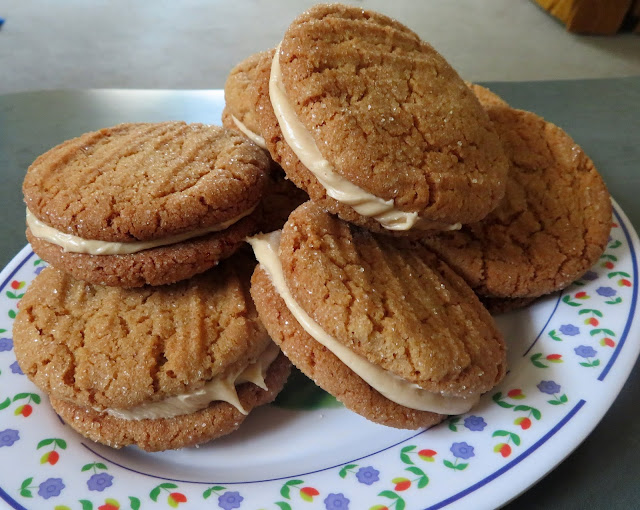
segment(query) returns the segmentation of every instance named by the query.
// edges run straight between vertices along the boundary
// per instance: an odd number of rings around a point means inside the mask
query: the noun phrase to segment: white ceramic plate
[[[254,411],[237,433],[197,448],[150,454],[133,447],[115,451],[84,439],[60,421],[40,391],[19,371],[12,348],[11,331],[20,296],[44,264],[26,246],[0,275],[0,496],[10,507],[36,509],[196,508],[249,509],[381,509],[494,508],[505,503],[532,485],[577,447],[604,415],[628,376],[640,350],[637,321],[633,321],[637,300],[637,236],[625,215],[616,207],[611,239],[602,260],[579,281],[561,293],[550,296],[529,308],[497,318],[509,345],[510,372],[500,386],[483,397],[478,407],[427,431],[401,431],[373,424],[321,397],[313,409],[295,408],[301,391],[320,396],[308,383],[289,385],[285,400],[295,407],[269,406]]]

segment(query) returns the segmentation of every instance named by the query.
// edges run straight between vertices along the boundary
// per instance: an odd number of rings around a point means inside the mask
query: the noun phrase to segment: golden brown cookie
[[[477,84],[466,82],[469,87],[480,102],[484,107],[491,106],[508,106],[508,103],[499,96],[487,88]]]
[[[119,448],[133,444],[147,451],[160,451],[197,445],[231,433],[239,427],[246,417],[230,404],[223,402],[214,402],[208,407],[194,413],[166,419],[128,421],[59,399],[51,396],[50,401],[57,414],[75,430],[87,438],[114,448]],[[291,369],[291,364],[284,355],[280,354],[270,367],[265,377],[266,391],[252,384],[244,384],[238,387],[238,397],[244,409],[249,412],[254,408],[272,402],[283,387]]]
[[[260,230],[263,232],[270,232],[276,230],[281,229],[287,220],[290,213],[300,205],[309,200],[308,195],[301,189],[295,186],[286,176],[282,169],[274,163],[274,167],[271,173],[269,185],[267,187],[262,202],[262,213],[260,223]]]
[[[512,298],[537,297],[563,288],[578,278],[596,262],[606,247],[611,225],[612,208],[609,194],[592,161],[567,133],[533,113],[493,104],[486,107],[511,162],[506,194],[499,207],[480,222],[463,226],[460,231],[443,233],[424,239],[420,242],[436,252],[462,276],[479,295]]]
[[[264,147],[264,141],[261,136],[260,128],[256,120],[252,97],[252,88],[256,75],[257,65],[265,52],[254,54],[248,57],[233,68],[228,75],[224,88],[225,104],[222,115],[222,122],[225,127],[241,131],[259,145]]]
[[[492,388],[504,376],[506,359],[503,340],[492,319],[468,286],[442,261],[425,249],[419,255],[389,237],[377,238],[367,231],[344,222],[324,212],[310,201],[292,213],[282,232],[277,259],[285,286],[294,301],[325,334],[329,335],[349,355],[364,361],[375,373],[373,384],[383,375],[401,383],[401,389],[386,396],[363,379],[370,376],[354,373],[359,369],[349,368],[341,353],[311,334],[302,324],[279,286],[275,270],[253,245],[260,264],[254,273],[251,291],[261,319],[271,336],[293,363],[320,386],[340,400],[349,408],[373,421],[400,428],[415,428],[433,425],[444,418],[443,414],[398,404],[413,388],[420,387],[424,393],[452,398],[458,404],[466,398],[467,411],[476,397]]]
[[[483,109],[470,89],[442,57],[407,28],[387,17],[357,8],[334,4],[315,6],[295,20],[286,32],[276,59],[263,56],[257,67],[255,84],[258,95],[255,111],[262,134],[274,160],[282,165],[291,180],[324,208],[349,221],[378,232],[403,232],[407,225],[414,229],[445,229],[459,222],[465,223],[479,220],[497,205],[504,192],[507,162],[498,139]],[[309,136],[317,154],[312,161],[325,161],[319,166],[332,172],[328,177],[309,171],[313,165],[295,145]],[[349,183],[365,193],[366,199],[341,194]],[[275,105],[290,105],[284,125],[277,117]],[[365,211],[363,200],[385,209],[385,213]],[[286,141],[287,125],[300,124],[298,132]],[[383,215],[390,211],[403,220],[385,219]],[[282,92],[274,98],[272,90]],[[327,183],[336,188],[328,192]],[[270,76],[275,80],[270,90]],[[278,66],[282,77],[278,82]]]
[[[220,399],[210,395],[188,407],[176,401],[178,395],[189,394],[186,404],[220,380],[229,380],[231,389],[236,378],[245,368],[266,356],[272,361],[277,353],[258,317],[249,293],[249,280],[254,262],[241,254],[225,261],[217,268],[172,285],[134,289],[89,285],[51,267],[45,269],[33,282],[23,298],[13,331],[15,353],[23,372],[39,387],[53,398],[66,403],[66,409],[90,409],[91,421],[117,422],[123,436],[116,440],[107,435],[102,442],[124,444],[122,437],[136,437],[141,422],[150,422],[142,427],[169,431],[173,427],[162,423],[169,418],[174,423],[194,423],[218,412],[211,409],[194,418],[187,417],[209,406],[209,402]],[[249,407],[273,398],[286,378],[278,376],[274,387],[264,397],[252,390],[247,393]],[[222,412],[229,431],[236,428],[242,420],[227,408],[235,409],[231,403],[219,402],[214,407]],[[217,417],[215,428],[207,421],[206,433],[218,433],[224,428]],[[165,437],[166,448],[177,448],[176,438]],[[155,445],[160,444],[164,438],[154,437]],[[127,431],[129,422],[133,431]]]
[[[205,270],[236,250],[242,238],[255,229],[255,212],[267,182],[269,159],[263,152],[236,132],[218,127],[178,122],[155,124],[125,124],[86,134],[57,146],[38,158],[28,169],[23,186],[28,213],[28,237],[39,256],[78,278],[95,283],[130,287],[151,284],[155,285],[173,282]]]

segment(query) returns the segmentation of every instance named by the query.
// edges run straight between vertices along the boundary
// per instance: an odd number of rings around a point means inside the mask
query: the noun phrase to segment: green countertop
[[[0,171],[3,178],[0,194],[2,213],[0,225],[0,263],[3,268],[26,243],[24,232],[24,206],[21,193],[21,185],[25,170],[38,155],[59,143],[84,132],[123,122],[180,119],[192,122],[219,123],[220,110],[214,103],[218,93],[207,91],[71,90],[19,93],[0,96]],[[515,107],[533,111],[566,130],[588,153],[605,179],[611,193],[636,227],[640,226],[640,76],[630,78],[535,82],[506,82],[485,84]],[[636,366],[620,395],[592,434],[561,464],[545,478],[506,507],[510,509],[638,508],[640,499],[640,417],[635,410],[640,400],[640,372]]]

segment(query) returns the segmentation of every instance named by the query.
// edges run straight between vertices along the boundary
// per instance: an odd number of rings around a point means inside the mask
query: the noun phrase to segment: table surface
[[[151,122],[178,119],[194,122],[220,123],[211,113],[219,111],[214,105],[216,95],[208,91],[108,90],[67,90],[8,94],[0,96],[0,172],[5,182],[0,188],[2,215],[0,226],[0,267],[4,267],[25,244],[24,227],[24,206],[21,193],[21,184],[27,167],[41,153],[67,139],[95,129],[129,121]],[[515,107],[533,111],[566,130],[591,156],[614,197],[637,229],[640,223],[640,77],[614,79],[486,83],[489,87]],[[622,392],[592,434],[559,466],[535,486],[505,507],[509,509],[637,508],[640,500],[640,421],[635,407],[640,400],[640,371],[636,365]]]

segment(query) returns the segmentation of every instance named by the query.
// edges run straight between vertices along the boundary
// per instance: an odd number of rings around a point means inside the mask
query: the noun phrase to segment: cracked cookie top
[[[244,214],[258,203],[266,184],[269,161],[265,153],[237,133],[221,127],[179,122],[124,124],[89,133],[63,143],[37,158],[27,171],[23,185],[26,206],[39,220],[59,231],[86,239],[116,242],[146,241],[180,234],[226,222]]]
[[[391,200],[398,211],[418,213],[420,218],[442,224],[466,223],[479,220],[497,205],[504,192],[507,162],[498,139],[485,112],[474,95],[453,69],[434,49],[406,27],[385,16],[353,7],[334,4],[315,6],[294,20],[284,35],[278,55],[284,89],[297,118],[311,135],[322,155],[338,174],[365,191],[385,200]],[[283,163],[286,172],[292,170]]]
[[[463,226],[460,231],[443,233],[421,240],[422,244],[435,251],[455,269],[480,295],[497,297],[535,297],[561,289],[577,279],[595,263],[605,249],[611,226],[612,207],[609,194],[603,181],[590,158],[562,129],[530,112],[514,109],[494,101],[484,103],[510,160],[510,167],[505,196],[498,207],[480,222]]]
[[[259,320],[249,293],[249,281],[254,264],[250,258],[239,254],[214,269],[190,279],[172,285],[131,290],[87,284],[51,267],[44,270],[31,285],[21,301],[13,332],[16,356],[23,371],[35,384],[54,397],[92,408],[129,408],[142,403],[197,390],[213,377],[256,358],[271,341]]]
[[[255,117],[255,115],[252,86],[257,74],[257,67],[265,52],[251,55],[236,65],[230,72],[226,80],[224,89],[225,105],[222,116],[223,124],[230,129],[239,129],[231,117],[232,115],[249,130],[254,133],[260,135],[260,128]]]
[[[315,204],[307,202],[292,213],[282,232],[280,248],[280,258],[287,286],[296,301],[327,333],[360,356],[390,372],[429,391],[440,392],[449,396],[467,396],[486,391],[495,385],[504,375],[506,360],[503,339],[493,320],[469,287],[441,260],[425,248],[419,253],[409,250],[402,241],[384,236],[377,237],[369,232],[342,221],[324,212]]]

